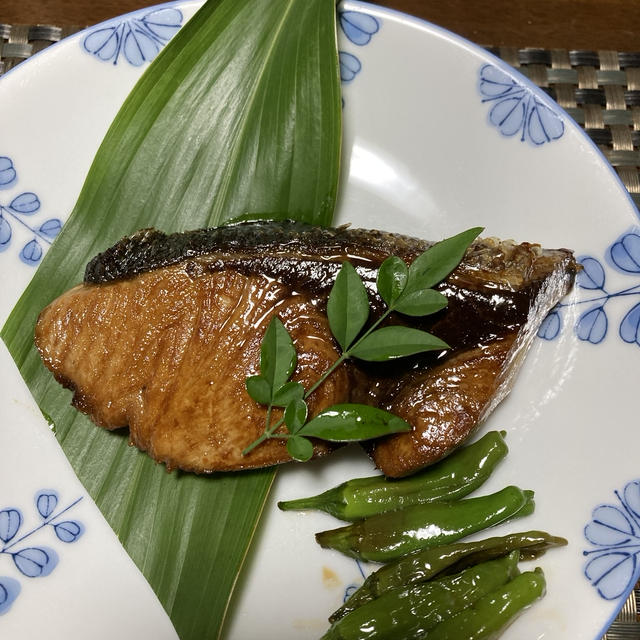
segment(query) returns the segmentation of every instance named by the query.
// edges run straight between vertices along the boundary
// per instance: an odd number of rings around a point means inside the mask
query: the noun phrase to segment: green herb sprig
[[[274,315],[261,342],[260,374],[246,378],[246,389],[252,399],[267,408],[264,432],[242,452],[244,456],[266,440],[274,438],[286,439],[288,453],[297,461],[307,461],[313,454],[311,437],[333,442],[346,442],[366,440],[394,433],[411,430],[411,425],[394,414],[368,405],[349,403],[333,405],[309,420],[307,400],[341,364],[350,358],[373,362],[382,362],[423,352],[449,349],[445,342],[428,332],[404,326],[379,326],[394,311],[414,318],[433,314],[447,307],[447,297],[433,288],[455,269],[469,246],[483,229],[478,226],[448,238],[432,246],[408,265],[398,256],[390,256],[380,265],[376,281],[377,292],[386,304],[385,312],[365,330],[370,313],[369,299],[364,283],[351,263],[342,264],[328,298],[327,313],[330,329],[342,353],[307,391],[300,382],[289,380],[297,365],[297,353],[290,335],[278,317]],[[282,417],[274,422],[271,415],[275,407],[284,409]],[[288,431],[278,431],[283,423]]]

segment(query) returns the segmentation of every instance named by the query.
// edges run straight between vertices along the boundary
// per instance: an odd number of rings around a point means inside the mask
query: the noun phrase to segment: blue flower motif
[[[608,327],[608,320],[602,304],[588,310],[580,316],[576,325],[576,334],[580,340],[587,341],[593,344],[601,343],[606,335]]]
[[[14,196],[7,204],[0,203],[0,252],[5,251],[11,244],[13,237],[12,223],[16,223],[29,231],[34,236],[24,244],[19,254],[21,261],[27,265],[34,266],[39,263],[43,255],[43,244],[49,245],[62,229],[62,221],[56,218],[51,218],[31,226],[25,219],[34,216],[41,210],[41,201],[35,193],[27,191]],[[0,156],[0,188],[7,188],[17,182],[18,176],[12,160],[5,156]]]
[[[56,237],[62,228],[62,222],[58,219],[49,219],[42,224],[39,228],[39,232],[52,239]]]
[[[560,313],[557,311],[552,310],[546,317],[540,325],[537,335],[541,338],[550,341],[554,339],[561,332],[562,324]]]
[[[61,509],[57,510],[59,503],[58,493],[50,489],[43,489],[35,494],[34,503],[41,520],[40,524],[16,539],[23,522],[22,514],[17,508],[11,507],[0,510],[0,540],[4,543],[0,547],[0,556],[5,555],[11,558],[15,567],[23,577],[38,578],[49,576],[59,563],[59,556],[55,550],[45,545],[29,546],[21,546],[23,542],[46,527],[52,527],[58,540],[67,543],[73,543],[84,533],[84,527],[80,522],[73,520],[60,521],[61,516],[79,503],[82,497]],[[0,576],[0,615],[7,612],[21,591],[21,584],[13,578]]]
[[[564,124],[560,116],[540,99],[532,89],[517,80],[505,71],[492,64],[484,64],[480,70],[479,89],[483,103],[494,103],[489,112],[489,120],[504,136],[514,136],[520,133],[520,141],[527,141],[537,146],[560,138],[564,132]]]
[[[53,526],[57,537],[62,541],[66,543],[75,542],[83,533],[84,529],[80,523],[76,521],[65,521]]]
[[[361,70],[362,66],[358,58],[354,55],[340,50],[339,55],[339,59],[340,75],[342,82],[350,83]]]
[[[612,262],[617,269],[624,273],[640,273],[640,235],[637,233],[630,232],[625,234],[610,247],[609,254]]]
[[[343,597],[343,603],[345,603],[353,594],[356,591],[360,588],[361,584],[357,584],[353,583],[348,585],[345,589],[345,591]]]
[[[36,266],[40,260],[43,254],[42,248],[36,239],[34,239],[25,244],[20,253],[20,259],[26,264]]]
[[[357,11],[343,11],[339,13],[339,22],[343,31],[348,39],[354,44],[359,46],[363,46],[369,43],[373,35],[379,31],[380,25],[379,21],[373,16]]]
[[[17,175],[11,159],[7,157],[0,156],[0,189],[4,189],[9,187],[16,181]]]
[[[38,548],[32,547],[23,549],[12,554],[14,563],[21,573],[27,577],[44,577],[50,574],[56,566],[58,562],[58,557],[55,551],[47,547]]]
[[[9,205],[9,208],[14,212],[25,215],[32,215],[40,209],[41,204],[36,194],[29,192],[25,192],[14,198]]]
[[[350,11],[338,11],[339,23],[347,39],[352,43],[360,47],[369,44],[372,38],[380,29],[380,21],[375,17],[360,11]],[[340,78],[343,83],[350,83],[360,72],[362,68],[362,64],[360,60],[357,56],[350,52],[341,50],[339,53],[339,60]],[[344,109],[344,97],[341,102]]]
[[[611,308],[608,315],[606,307],[613,299],[623,300],[640,296],[640,280],[632,285],[613,291],[604,288],[607,282],[605,266],[601,260],[589,255],[579,257],[578,262],[583,266],[576,279],[577,289],[590,293],[581,299],[575,299],[570,302],[557,304],[542,324],[537,335],[546,340],[554,340],[562,329],[562,310],[566,307],[590,304],[587,310],[581,313],[575,325],[575,333],[580,340],[594,344],[600,344],[607,336]],[[623,274],[638,276],[640,272],[640,235],[635,229],[624,233],[608,247],[605,253],[608,264]],[[626,343],[640,345],[640,303],[635,303],[624,315],[619,326],[619,336]]]
[[[134,14],[125,20],[92,30],[83,40],[83,46],[85,50],[102,61],[110,61],[117,66],[121,53],[132,66],[139,66],[153,59],[164,45],[182,27],[182,12],[175,8],[163,8],[154,11]]]
[[[20,512],[14,508],[0,510],[0,539],[5,543],[7,543],[14,538],[22,523],[22,517]]]
[[[20,592],[21,588],[20,583],[16,580],[10,577],[4,576],[0,576],[0,615],[2,615],[8,611]]]
[[[343,602],[346,602],[351,596],[354,592],[362,586],[362,580],[366,579],[366,574],[362,564],[357,558],[355,561],[360,577],[357,582],[354,582],[346,586],[343,598]]]
[[[623,341],[627,343],[634,343],[640,347],[640,302],[632,307],[630,311],[625,315],[620,325],[619,334]]]
[[[614,492],[620,504],[613,504],[600,505],[593,510],[591,521],[584,527],[584,536],[595,548],[584,551],[583,555],[591,557],[584,567],[584,574],[597,590],[601,597],[608,600],[615,600],[625,595],[635,583],[640,549],[640,480],[635,480],[626,485],[621,496],[618,490]]]
[[[35,499],[37,509],[42,518],[45,519],[51,515],[55,509],[58,503],[58,494],[54,491],[44,490],[37,493]]]
[[[0,217],[0,251],[3,251],[7,249],[10,243],[12,235],[11,227],[7,221],[2,217]]]
[[[578,273],[576,280],[578,286],[584,289],[599,290],[603,289],[605,282],[605,272],[601,263],[595,258],[588,256],[577,259],[584,269]]]

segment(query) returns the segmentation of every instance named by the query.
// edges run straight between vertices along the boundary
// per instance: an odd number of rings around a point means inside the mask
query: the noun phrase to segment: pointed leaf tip
[[[261,376],[270,386],[272,395],[286,383],[296,366],[297,356],[291,337],[281,321],[277,316],[273,316],[266,330],[261,346],[261,355],[260,362]]]
[[[373,332],[361,340],[351,352],[354,357],[367,361],[375,361],[379,362],[412,355],[423,352],[448,349],[449,345],[430,333],[409,327],[399,326],[387,326]]]
[[[347,350],[363,328],[369,316],[369,299],[363,283],[355,268],[348,262],[343,262],[330,293],[327,305],[327,314],[331,331],[341,347],[343,351]]]
[[[431,288],[446,278],[459,264],[468,248],[484,229],[483,227],[474,227],[436,243],[415,259],[409,268],[409,281],[407,285],[407,290],[412,291],[419,289]]]
[[[349,442],[366,440],[393,433],[411,430],[411,425],[392,413],[367,405],[346,403],[334,405],[323,411],[306,424],[298,433],[302,435],[337,442]]]

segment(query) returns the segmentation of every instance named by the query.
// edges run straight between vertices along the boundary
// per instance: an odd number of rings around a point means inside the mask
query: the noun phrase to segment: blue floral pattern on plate
[[[539,337],[549,341],[554,339],[561,333],[563,326],[563,309],[578,305],[586,305],[586,309],[580,314],[574,328],[576,336],[582,341],[596,345],[602,343],[608,332],[610,320],[605,307],[612,300],[618,298],[628,298],[637,300],[640,295],[640,230],[634,228],[620,235],[605,251],[606,262],[587,254],[577,259],[584,269],[578,274],[576,281],[578,290],[589,292],[583,299],[558,303],[543,322],[538,332]],[[618,326],[618,334],[625,343],[640,346],[640,302],[635,302],[626,312]],[[632,278],[634,282],[619,289],[612,290],[607,285],[607,277],[605,265],[609,265],[616,271]]]
[[[614,493],[619,502],[615,504],[602,504],[593,509],[591,521],[585,526],[584,533],[586,540],[596,548],[583,551],[584,555],[590,558],[584,568],[584,574],[596,589],[601,597],[607,600],[615,600],[627,594],[633,586],[637,577],[638,557],[640,553],[640,480],[634,480],[626,485],[621,493],[617,489]]]
[[[368,45],[372,38],[380,30],[380,21],[372,15],[358,11],[338,11],[338,21],[343,32],[349,41],[358,46]],[[359,58],[355,54],[340,50],[339,57],[340,76],[343,83],[350,83],[362,69],[362,64]]]
[[[380,27],[380,23],[378,19],[368,14],[357,11],[341,11],[338,16],[340,25],[346,37],[354,44],[361,46],[368,44],[374,34],[378,32]]]
[[[139,66],[153,59],[161,49],[181,27],[183,18],[182,12],[175,8],[163,8],[152,11],[147,10],[130,14],[126,19],[93,29],[82,40],[83,49],[100,60],[117,65],[122,54],[128,63],[134,66]]]
[[[27,265],[34,266],[38,264],[43,254],[43,245],[49,245],[62,229],[62,221],[57,218],[49,218],[42,222],[32,224],[27,220],[37,215],[41,208],[41,202],[35,193],[28,191],[10,195],[7,200],[3,201],[0,195],[0,252],[7,250],[14,239],[13,224],[26,228],[30,233],[31,238],[22,247],[19,254],[20,259]],[[4,156],[0,156],[0,190],[10,189],[14,187],[18,181],[18,174],[11,158]]]
[[[358,57],[348,52],[340,51],[339,54],[339,59],[340,75],[342,83],[350,83],[361,70],[362,65]]]
[[[496,65],[484,64],[479,71],[479,91],[482,97],[482,103],[493,103],[489,113],[489,122],[505,136],[514,136],[519,135],[522,142],[527,141],[536,147],[560,138],[564,132],[564,124],[560,115],[550,107],[537,95],[537,91],[529,87]]]
[[[345,589],[343,597],[343,604],[352,596],[354,592],[362,586],[362,582],[367,576],[365,572],[362,564],[359,560],[355,559],[355,562],[361,577],[362,581],[356,582],[349,583]]]
[[[72,519],[61,520],[61,517],[78,504],[83,498],[78,498],[67,506],[56,511],[59,501],[58,492],[44,488],[35,494],[34,500],[40,523],[19,537],[19,533],[24,520],[22,511],[14,507],[10,507],[0,510],[0,556],[4,555],[11,558],[15,567],[24,577],[33,578],[48,576],[57,566],[59,559],[57,551],[45,545],[27,546],[31,543],[21,544],[46,527],[51,527],[59,541],[66,543],[72,543],[78,540],[85,530],[81,522]],[[20,582],[12,577],[0,575],[0,615],[7,612],[21,591]]]

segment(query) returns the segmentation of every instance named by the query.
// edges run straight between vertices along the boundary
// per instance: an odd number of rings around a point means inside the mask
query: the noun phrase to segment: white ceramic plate
[[[345,125],[344,178],[338,220],[436,239],[470,226],[485,225],[487,234],[574,248],[585,268],[575,292],[545,323],[511,395],[489,419],[486,427],[507,429],[511,453],[481,493],[513,483],[536,491],[537,513],[494,532],[541,528],[566,537],[571,544],[540,559],[548,580],[548,595],[503,636],[512,640],[598,638],[615,615],[638,576],[640,545],[640,432],[637,428],[637,374],[640,363],[640,235],[636,210],[615,175],[581,130],[545,95],[488,53],[441,29],[400,14],[356,2],[344,2],[339,18]],[[10,638],[175,638],[175,632],[151,592],[76,479],[2,347],[0,457],[0,636]],[[116,111],[153,54],[194,12],[199,2],[179,2],[121,17],[72,37],[19,66],[0,80],[0,321],[4,321],[59,226],[71,210],[94,153]],[[313,638],[323,634],[326,616],[341,603],[346,590],[362,581],[361,566],[315,544],[313,533],[338,525],[330,516],[278,512],[275,501],[319,492],[346,478],[372,473],[371,463],[355,447],[328,460],[282,468],[248,564],[229,630],[229,638]]]

